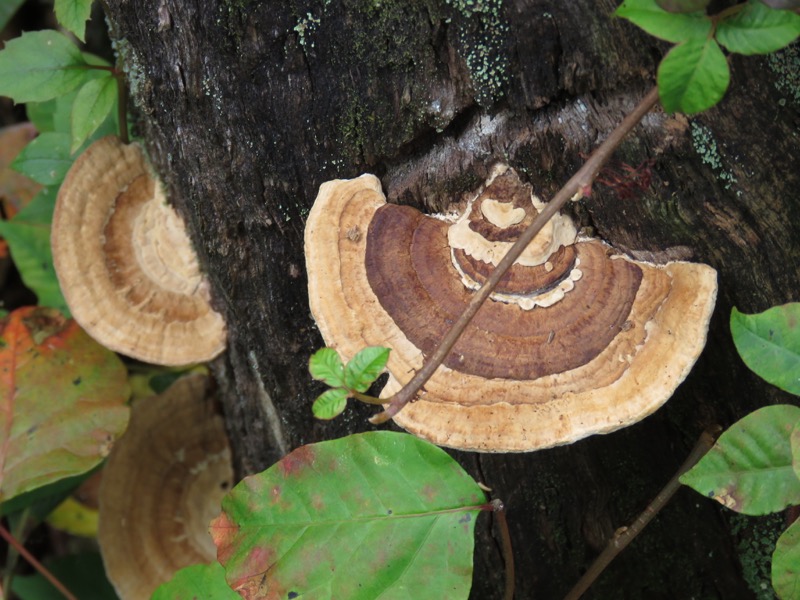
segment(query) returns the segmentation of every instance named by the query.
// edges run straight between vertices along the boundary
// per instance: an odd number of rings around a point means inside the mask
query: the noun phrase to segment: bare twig
[[[17,550],[17,552],[43,576],[68,600],[77,600],[75,596],[69,592],[63,584],[45,567],[13,536],[8,532],[2,524],[0,524],[0,537],[4,538],[10,546]]]
[[[654,86],[625,119],[591,155],[581,168],[559,191],[513,245],[482,286],[472,297],[465,311],[449,330],[429,359],[404,387],[391,397],[385,400],[389,405],[386,410],[373,416],[370,420],[373,424],[383,423],[398,413],[406,404],[412,400],[446,358],[467,326],[494,289],[501,278],[543,227],[571,198],[582,197],[590,193],[592,183],[600,170],[623,139],[658,102],[658,91]]]
[[[631,542],[669,501],[681,486],[679,478],[699,461],[708,451],[712,447],[719,428],[715,431],[708,429],[703,432],[686,460],[662,490],[629,527],[620,528],[614,535],[604,550],[566,596],[564,600],[578,600],[618,554]]]
[[[515,589],[515,565],[510,533],[506,517],[506,513],[504,503],[498,499],[494,499],[491,503],[494,508],[494,513],[498,527],[500,532],[503,558],[505,565],[505,581],[504,600],[513,600]]]

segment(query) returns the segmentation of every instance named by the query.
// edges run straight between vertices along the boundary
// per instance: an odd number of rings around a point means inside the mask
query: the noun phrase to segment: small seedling
[[[667,112],[698,113],[710,108],[722,99],[730,83],[730,71],[723,47],[729,52],[747,55],[772,53],[788,45],[800,34],[800,15],[788,10],[776,10],[776,8],[794,8],[797,3],[753,0],[740,3],[714,15],[708,15],[704,10],[711,0],[625,0],[616,11],[616,15],[632,22],[650,34],[677,45],[661,61],[657,77],[661,103]]]
[[[336,417],[344,411],[349,397],[371,404],[382,404],[382,400],[364,394],[385,368],[389,357],[390,349],[381,347],[367,347],[360,351],[345,366],[336,350],[329,348],[322,348],[312,355],[309,362],[309,370],[313,378],[321,381],[332,387],[321,395],[313,403],[312,410],[315,417],[328,420]]]

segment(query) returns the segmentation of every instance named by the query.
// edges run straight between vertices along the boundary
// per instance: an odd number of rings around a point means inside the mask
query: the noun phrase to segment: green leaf
[[[790,436],[790,443],[792,455],[792,465],[796,476],[800,479],[800,420],[795,424]]]
[[[47,306],[59,309],[66,314],[68,310],[55,273],[50,245],[50,228],[48,224],[28,223],[15,219],[9,222],[0,221],[0,234],[8,243],[12,258],[19,271],[24,284],[35,293],[41,306]]]
[[[13,259],[26,286],[36,294],[40,305],[53,307],[61,310],[66,316],[70,313],[64,299],[55,273],[50,245],[50,228],[58,187],[49,187],[44,189],[10,221],[0,221],[0,235],[6,239]]]
[[[0,4],[0,31],[3,30],[19,8],[24,2],[24,0],[3,0]]]
[[[225,572],[222,566],[217,562],[188,566],[177,571],[171,580],[159,586],[152,595],[150,600],[196,600],[201,598],[205,600],[240,600],[240,596],[230,588],[225,579]]]
[[[739,12],[730,18],[722,20],[718,25],[716,35],[717,40],[730,51],[746,55],[761,54],[766,54],[779,50],[794,41],[800,33],[800,15],[789,11],[775,10],[756,0],[751,1]]]
[[[345,385],[348,389],[360,392],[365,392],[385,368],[389,357],[390,349],[382,347],[367,347],[358,352],[347,364],[344,375],[345,381]]]
[[[625,0],[617,9],[614,14],[630,21],[652,35],[674,43],[683,42],[690,39],[705,40],[711,30],[712,22],[704,13],[680,14],[669,12],[660,7],[656,0]]]
[[[65,556],[44,562],[46,567],[78,598],[90,598],[94,600],[116,600],[117,596],[107,578],[100,555],[96,552],[85,553]],[[63,600],[64,596],[39,573],[25,576],[16,575],[13,580],[12,589],[21,600]]]
[[[95,342],[73,322],[52,309],[28,307],[14,311],[0,323],[0,447],[4,449],[0,459],[0,501],[4,502],[17,495],[93,468],[107,455],[113,442],[126,427],[129,410],[125,404],[129,394],[126,369],[118,357]]]
[[[10,169],[10,165],[16,157],[36,135],[35,127],[30,123],[20,123],[12,126],[0,128],[0,202],[7,218],[11,217],[30,202],[40,190],[42,186],[27,177]],[[5,254],[0,250],[0,254]]]
[[[93,134],[108,117],[115,105],[117,91],[116,80],[109,72],[106,76],[88,81],[81,87],[74,102],[71,116],[72,132],[72,141],[70,149],[71,153],[75,153],[87,138]]]
[[[6,502],[0,503],[0,518],[28,509],[30,517],[37,522],[41,522],[60,504],[76,490],[81,484],[98,471],[101,467],[96,468],[75,476],[60,479],[52,483],[18,495]]]
[[[315,417],[319,419],[329,420],[334,418],[343,412],[347,405],[348,391],[342,388],[334,388],[328,390],[319,396],[314,402],[312,406],[312,411]]]
[[[309,371],[314,379],[322,381],[328,385],[334,387],[344,387],[344,366],[339,356],[337,351],[331,348],[322,348],[313,354],[309,361]]]
[[[800,395],[800,303],[792,303],[774,307],[758,314],[748,315],[740,312],[734,307],[731,314],[730,327],[735,345],[743,361],[751,370],[771,384],[796,395]]]
[[[54,7],[57,19],[61,25],[71,32],[80,40],[84,43],[85,39],[86,22],[90,17],[93,0],[55,0]]]
[[[800,408],[789,405],[776,405],[762,408],[746,416],[723,433],[709,452],[691,469],[679,479],[682,483],[736,511],[750,515],[762,515],[783,510],[790,505],[800,503],[800,479],[794,474],[790,436],[795,425],[800,419]]]
[[[11,222],[17,222],[33,224],[51,225],[53,214],[59,186],[51,186],[41,189],[37,195],[14,216]]]
[[[66,134],[71,136],[71,117],[75,99],[77,97],[78,89],[59,97],[55,101],[55,109],[53,115],[53,126],[55,131]]]
[[[703,10],[710,4],[710,0],[656,0],[658,6],[669,12],[678,13],[689,13]]]
[[[773,587],[778,597],[784,600],[792,600],[800,598],[800,521],[796,521],[783,532],[778,540],[772,558],[771,577]]]
[[[50,128],[49,130],[67,134],[71,137],[73,132],[73,112],[82,110],[76,106],[77,95],[83,88],[75,90],[52,101],[40,105],[34,112],[35,116],[42,121],[45,126]],[[118,128],[116,110],[112,110],[101,123],[97,131],[89,136],[90,142],[103,136],[118,133]],[[86,83],[99,79],[107,80],[109,76],[106,71],[95,70],[86,75]],[[41,132],[49,129],[40,129]],[[116,93],[114,99],[116,105]]]
[[[73,161],[70,151],[70,137],[67,133],[49,132],[41,134],[33,140],[21,151],[12,164],[12,168],[19,172],[44,185],[56,185],[62,182]]]
[[[210,530],[229,584],[245,598],[339,598],[353,600],[379,598],[426,598],[467,599],[471,582],[474,526],[479,509],[486,501],[478,485],[442,449],[408,434],[380,431],[299,447],[268,470],[244,479],[223,499],[221,515],[211,523]]]
[[[52,30],[34,32],[24,33],[19,37],[9,41],[0,53],[0,95],[10,96],[16,103],[45,101],[67,93],[76,88],[83,82],[87,70],[81,67],[87,65],[79,49],[64,35]]]
[[[36,129],[40,133],[55,131],[54,124],[53,113],[55,112],[56,102],[55,98],[44,102],[30,102],[25,105],[26,113],[29,121],[33,123]]]
[[[665,57],[659,66],[657,78],[661,103],[667,112],[680,112],[691,114],[703,111],[716,104],[724,95],[729,84],[730,74],[726,59],[719,46],[714,40],[702,38],[689,40],[672,49]]]

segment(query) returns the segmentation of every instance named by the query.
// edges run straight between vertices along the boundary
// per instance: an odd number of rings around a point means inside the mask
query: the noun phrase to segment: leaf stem
[[[406,404],[414,399],[420,390],[446,358],[455,344],[479,309],[494,289],[500,279],[549,220],[571,199],[577,200],[590,194],[592,183],[601,169],[624,138],[658,102],[658,90],[654,86],[634,109],[591,155],[577,173],[572,176],[521,235],[490,275],[483,285],[472,297],[466,309],[446,334],[430,358],[405,386],[390,398],[384,401],[391,405],[385,410],[369,419],[372,424],[384,423],[398,413]]]
[[[713,445],[720,428],[715,427],[704,430],[687,458],[678,470],[654,499],[629,527],[622,527],[616,531],[604,550],[566,596],[564,600],[578,600],[612,561],[649,523],[668,502],[681,486],[679,478],[703,457]]]
[[[85,65],[80,65],[80,68],[83,68],[93,70],[101,70],[110,72],[111,74],[115,76],[117,75],[117,71],[115,67],[104,65],[87,64]]]
[[[747,2],[743,2],[727,8],[718,13],[711,16],[711,19],[714,26],[711,30],[716,29],[717,23],[734,15],[740,12],[747,6]]]
[[[374,405],[381,405],[387,402],[386,400],[367,395],[354,390],[347,390],[350,396],[362,402]]]
[[[17,550],[17,552],[57,589],[67,600],[77,600],[75,596],[69,592],[63,584],[26,549],[23,545],[19,543],[17,539],[6,530],[4,526],[0,523],[0,537],[4,538],[10,546]]]

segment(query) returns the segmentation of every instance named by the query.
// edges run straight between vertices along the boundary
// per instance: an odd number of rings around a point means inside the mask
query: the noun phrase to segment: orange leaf
[[[125,404],[129,394],[125,368],[117,356],[95,342],[70,319],[53,309],[26,306],[13,312],[0,321],[0,502],[62,478],[83,473],[98,464],[108,453],[114,441],[126,428],[129,409]]]

